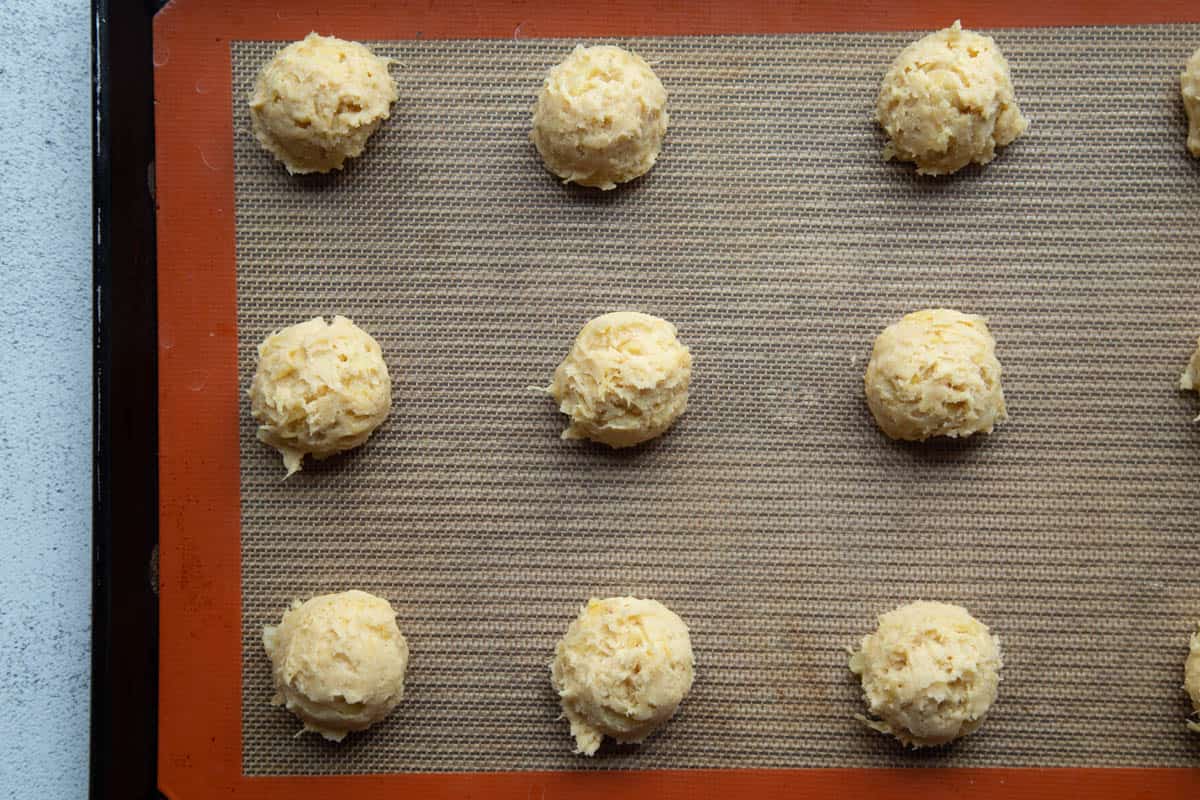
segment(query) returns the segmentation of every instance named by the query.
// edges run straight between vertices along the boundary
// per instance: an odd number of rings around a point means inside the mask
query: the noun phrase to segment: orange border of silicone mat
[[[1188,0],[1134,2],[1073,0],[876,0],[859,4],[826,0],[792,4],[763,0],[578,3],[548,0],[460,0],[386,3],[361,0],[176,0],[159,13],[154,23],[157,150],[160,486],[160,612],[159,785],[172,800],[207,798],[451,798],[681,798],[894,796],[1020,800],[1086,794],[1092,798],[1200,798],[1200,769],[1021,768],[975,769],[770,769],[402,774],[325,777],[245,777],[241,773],[240,539],[238,421],[245,408],[237,381],[234,203],[230,39],[300,39],[312,29],[350,39],[509,38],[518,28],[523,38],[935,29],[960,17],[976,28],[1200,22],[1200,2]]]

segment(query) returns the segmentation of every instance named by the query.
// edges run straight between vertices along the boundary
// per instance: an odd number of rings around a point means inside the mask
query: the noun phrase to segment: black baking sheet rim
[[[92,0],[93,176],[93,540],[91,704],[89,785],[91,798],[162,798],[157,788],[158,640],[156,553],[158,538],[156,240],[155,234],[152,19],[166,0]]]

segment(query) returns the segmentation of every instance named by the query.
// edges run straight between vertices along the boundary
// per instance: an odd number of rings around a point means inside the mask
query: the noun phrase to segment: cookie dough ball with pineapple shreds
[[[560,698],[564,717],[568,720],[578,753],[593,756],[605,735],[622,742],[640,742],[669,720],[693,685],[694,659],[687,625],[673,612],[658,601],[626,597],[589,600],[557,646],[551,666],[552,683]]]
[[[1200,629],[1191,638],[1190,642],[1189,655],[1185,663],[1185,682],[1184,687],[1191,700],[1197,721],[1188,721],[1189,728],[1200,734]]]
[[[1200,391],[1200,341],[1198,341],[1196,349],[1193,353],[1180,379],[1180,389],[1186,391]]]
[[[576,47],[570,56],[548,72],[534,110],[531,137],[547,168],[565,181],[606,190],[641,176],[655,165],[668,126],[667,93],[652,69],[640,56],[615,46]]]
[[[1187,144],[1189,152],[1200,159],[1200,48],[1187,61],[1185,69],[1181,75],[1181,92],[1185,109],[1189,122],[1189,130]]]
[[[912,313],[886,328],[876,339],[864,378],[867,403],[879,427],[892,439],[922,441],[935,436],[964,437],[977,433],[989,433],[1007,417],[1001,382],[1001,366],[995,354],[995,342],[983,318],[945,309],[932,309]]]
[[[289,476],[300,469],[305,454],[321,459],[363,444],[388,415],[391,405],[391,381],[378,342],[346,318],[337,315],[329,324],[321,316],[269,335],[258,347],[259,361],[249,392],[253,417],[258,423],[258,439],[280,451]]]
[[[939,175],[952,173],[971,163],[988,164],[995,156],[996,147],[1009,144],[1023,133],[1029,125],[1017,105],[1007,63],[993,39],[962,28],[957,20],[952,27],[927,35],[905,48],[893,63],[884,78],[877,102],[877,119],[890,139],[884,151],[885,158],[914,162],[920,175]]]
[[[361,155],[368,139],[390,114],[390,105],[398,99],[397,85],[388,72],[389,59],[378,57],[362,44],[312,34],[283,48],[260,70],[249,102],[254,135],[261,145],[275,156],[291,174],[323,173],[342,168],[346,159]]]
[[[997,696],[1002,662],[998,643],[986,627],[960,606],[936,602],[917,601],[880,616],[877,631],[864,637],[859,650],[852,653],[848,667],[860,677],[870,717],[859,717],[868,727],[893,736],[913,748],[941,745],[979,729]]]
[[[692,360],[689,349],[677,340],[675,327],[665,320],[639,312],[622,311],[605,314],[590,320],[581,330],[567,356],[557,368],[548,391],[558,403],[561,411],[570,417],[570,423],[561,436],[565,439],[585,438],[617,448],[629,447],[659,436],[667,430],[687,407]]]
[[[301,720],[305,729],[334,741],[341,741],[348,732],[363,730],[385,718],[401,702],[409,655],[408,646],[396,623],[396,613],[387,600],[358,590],[318,596],[305,602],[295,601],[278,626],[264,626],[262,640],[272,664],[275,693],[272,703],[284,706]]]

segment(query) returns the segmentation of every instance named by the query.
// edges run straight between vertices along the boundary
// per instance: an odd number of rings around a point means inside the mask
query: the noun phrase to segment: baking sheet
[[[1181,724],[1189,706],[1180,688],[1187,634],[1200,614],[1196,402],[1174,388],[1200,328],[1195,279],[1200,167],[1186,155],[1177,71],[1200,39],[1200,26],[997,31],[1031,130],[990,165],[936,181],[880,159],[882,137],[870,120],[880,75],[913,33],[621,39],[652,62],[670,93],[671,128],[660,164],[645,178],[608,194],[562,186],[541,168],[526,131],[540,77],[574,42],[513,40],[373,43],[394,59],[402,98],[364,156],[335,176],[292,179],[253,143],[244,102],[256,69],[280,43],[233,42],[240,371],[248,386],[257,342],[271,330],[320,314],[347,314],[379,340],[393,372],[395,407],[388,422],[361,451],[315,465],[284,483],[277,455],[257,442],[247,406],[242,419],[243,769],[248,774],[796,766],[1193,766],[1199,745]],[[852,719],[863,708],[843,650],[872,628],[875,615],[917,596],[963,603],[999,634],[1007,658],[1000,699],[982,732],[934,753],[908,753]],[[575,757],[547,675],[554,643],[587,596],[629,593],[662,599],[689,623],[699,664],[695,688],[670,726],[638,748],[607,748],[593,761]],[[405,703],[384,723],[337,746],[294,734],[296,721],[270,704],[269,666],[257,637],[294,598],[353,586],[390,598],[412,649]],[[875,430],[861,397],[861,376],[874,334],[908,310],[944,304],[991,318],[1013,420],[991,437],[919,446],[890,443]],[[631,452],[558,440],[563,418],[529,386],[545,384],[585,319],[615,308],[636,308],[673,320],[695,357],[691,408],[670,435]]]

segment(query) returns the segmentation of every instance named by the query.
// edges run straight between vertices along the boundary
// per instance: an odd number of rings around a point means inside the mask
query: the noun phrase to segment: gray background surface
[[[251,773],[723,766],[940,765],[1194,765],[1200,743],[1185,731],[1181,665],[1199,609],[1200,438],[1195,399],[1175,387],[1200,330],[1196,276],[1200,166],[1186,154],[1177,72],[1200,37],[1198,27],[1005,31],[999,34],[1031,129],[990,166],[934,181],[882,160],[871,111],[882,71],[911,34],[639,40],[629,44],[654,64],[670,93],[671,127],[660,163],[645,179],[607,194],[561,186],[543,170],[527,138],[530,105],[544,71],[570,49],[565,41],[387,43],[403,98],[364,156],[333,176],[292,179],[252,142],[244,103],[235,107],[241,383],[249,385],[256,344],[271,330],[321,314],[347,314],[379,339],[394,374],[395,411],[366,447],[283,481],[277,454],[256,442],[248,408],[243,416],[244,768]],[[983,731],[944,751],[911,755],[852,719],[863,707],[844,655],[880,613],[916,597],[960,601],[996,630],[1007,654],[1000,700]],[[629,593],[662,599],[690,624],[699,666],[695,688],[670,726],[638,748],[608,748],[592,762],[575,757],[546,675],[553,644],[587,596]],[[387,722],[338,746],[293,734],[296,721],[270,705],[269,669],[258,635],[294,598],[356,586],[391,599],[413,650],[406,700]],[[917,447],[889,442],[876,431],[861,399],[861,375],[875,333],[907,311],[939,304],[989,316],[996,336],[1012,420],[993,436]],[[544,385],[585,319],[615,308],[635,308],[672,319],[695,358],[691,408],[671,434],[637,450],[617,453],[556,438],[564,421],[529,385]],[[244,97],[271,43],[234,43],[236,97]]]
[[[0,99],[0,173],[0,283],[0,477],[0,677],[0,797],[67,798],[86,795],[90,658],[91,406],[90,5],[82,0],[2,1],[0,9]]]

